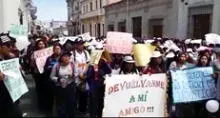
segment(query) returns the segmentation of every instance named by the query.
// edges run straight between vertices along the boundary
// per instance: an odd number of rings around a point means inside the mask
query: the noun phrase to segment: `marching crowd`
[[[168,72],[171,70],[182,70],[194,67],[208,67],[212,66],[214,70],[213,79],[216,80],[217,94],[217,101],[219,97],[218,92],[220,85],[218,78],[220,77],[220,44],[207,44],[205,38],[199,43],[190,43],[185,40],[181,40],[165,38],[155,38],[150,44],[156,47],[156,48],[152,55],[148,64],[144,67],[136,67],[134,58],[132,54],[125,55],[120,53],[116,54],[112,54],[106,50],[102,53],[101,57],[97,65],[89,64],[91,51],[95,49],[98,50],[103,50],[105,47],[105,42],[104,37],[94,39],[99,43],[92,46],[84,45],[92,41],[89,39],[84,40],[81,36],[74,40],[67,40],[65,44],[61,45],[58,40],[52,40],[54,37],[47,35],[41,36],[33,35],[29,36],[29,40],[31,43],[26,50],[19,51],[16,47],[16,39],[7,34],[0,34],[0,57],[1,61],[19,57],[22,72],[30,73],[33,77],[36,85],[36,90],[39,108],[42,111],[48,114],[52,113],[55,106],[57,117],[63,118],[76,117],[77,112],[83,114],[89,113],[90,117],[102,117],[102,111],[104,106],[105,78],[106,75],[115,74],[148,74],[167,73],[169,81],[168,96],[168,111],[170,117],[202,117],[212,115],[218,116],[218,113],[214,114],[210,114],[205,108],[205,104],[207,100],[181,104],[173,104],[172,100],[171,77]],[[22,112],[19,106],[19,100],[13,103],[3,81],[5,78],[4,74],[0,71],[0,117],[7,116],[22,117]],[[53,47],[53,54],[48,58],[44,67],[44,72],[40,73],[37,67],[33,52],[36,51],[48,48],[49,47]],[[169,49],[163,45],[167,40],[171,40],[176,44],[178,48],[177,50]],[[142,43],[140,44],[146,43],[141,40],[133,43]]]

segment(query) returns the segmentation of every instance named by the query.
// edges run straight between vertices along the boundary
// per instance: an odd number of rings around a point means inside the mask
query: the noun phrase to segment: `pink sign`
[[[34,56],[36,63],[38,69],[40,73],[43,73],[44,72],[44,68],[47,58],[52,55],[53,51],[53,47],[49,47],[51,48],[47,48],[42,50],[36,51],[34,52]]]
[[[132,41],[133,37],[132,39],[132,34],[128,33],[116,32],[108,32],[107,35],[107,39],[106,44],[105,46],[108,51],[112,53],[123,54],[130,54],[132,51],[133,42]]]

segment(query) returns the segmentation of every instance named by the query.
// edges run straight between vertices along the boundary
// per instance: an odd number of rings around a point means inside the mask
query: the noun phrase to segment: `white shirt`
[[[77,85],[81,83],[82,82],[79,78],[78,76],[81,74],[85,74],[88,68],[87,63],[88,62],[90,61],[90,56],[88,52],[88,51],[85,50],[80,53],[79,52],[75,50],[75,55],[74,54],[73,52],[72,59],[72,60],[75,64],[75,69],[74,74],[76,77],[76,81],[75,81]],[[88,83],[86,88],[88,89]],[[73,57],[75,56],[75,58]],[[87,59],[86,57],[87,55]]]

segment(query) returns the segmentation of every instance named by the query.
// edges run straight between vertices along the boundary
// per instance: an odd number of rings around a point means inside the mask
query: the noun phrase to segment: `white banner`
[[[17,58],[15,59],[13,59],[4,61],[0,61],[0,71],[5,75],[4,82],[5,85],[14,103],[17,100],[23,95],[27,92],[28,92],[28,89],[24,80],[21,74],[20,70],[19,59]]]
[[[44,72],[44,68],[47,58],[53,54],[53,47],[51,47],[37,51],[34,52],[34,58],[38,69],[40,73],[43,73]]]
[[[166,94],[167,86],[166,75],[164,74],[156,74],[151,76],[147,75],[141,75],[143,76],[135,75],[112,75],[111,77],[107,77],[105,82],[106,84],[104,106],[103,113],[103,117],[165,117],[166,115]]]

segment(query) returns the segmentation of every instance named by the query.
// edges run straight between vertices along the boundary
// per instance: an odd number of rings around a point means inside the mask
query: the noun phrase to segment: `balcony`
[[[88,12],[84,13],[80,16],[80,19],[85,19],[94,17],[99,16],[101,16],[105,14],[105,12],[103,8],[101,9],[99,9]]]

